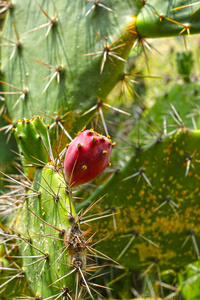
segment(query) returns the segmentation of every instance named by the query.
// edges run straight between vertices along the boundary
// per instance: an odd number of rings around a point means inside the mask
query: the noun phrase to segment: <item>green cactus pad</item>
[[[90,118],[91,113],[81,118],[81,114],[97,103],[97,97],[104,99],[119,80],[123,71],[125,63],[134,41],[135,33],[132,29],[134,28],[134,16],[142,5],[139,0],[137,6],[124,1],[108,1],[109,10],[97,5],[95,9],[90,12],[93,3],[82,0],[77,3],[73,1],[67,4],[61,0],[55,2],[33,1],[29,4],[16,0],[13,4],[12,10],[8,11],[6,20],[2,35],[2,40],[8,39],[13,41],[6,47],[2,47],[2,70],[4,74],[4,87],[6,94],[6,100],[10,116],[15,123],[17,119],[30,118],[35,113],[47,114],[46,119],[49,124],[63,106],[62,114],[68,113],[66,126],[68,131],[74,133],[81,129]]]
[[[137,29],[140,36],[149,38],[163,37],[172,36],[182,34],[192,34],[199,33],[200,29],[200,10],[195,11],[198,6],[196,7],[193,5],[186,7],[182,7],[193,3],[197,1],[191,1],[189,4],[187,0],[179,0],[174,2],[170,1],[149,0],[140,12],[137,17],[136,24]],[[174,9],[178,7],[180,9]]]
[[[65,240],[69,234],[69,230],[73,231],[73,219],[71,220],[72,215],[75,215],[74,209],[72,203],[70,204],[69,198],[65,191],[65,183],[61,173],[53,171],[50,163],[45,168],[36,172],[34,182],[32,188],[38,192],[38,196],[31,196],[31,191],[16,223],[16,228],[22,239],[19,246],[21,254],[23,257],[23,269],[26,274],[27,281],[36,296],[37,295],[46,298],[59,293],[59,289],[54,287],[56,286],[62,289],[62,285],[70,291],[74,290],[75,282],[75,275],[70,275],[60,280],[61,284],[57,280],[72,270],[73,260],[77,254],[70,254],[70,246],[67,246],[68,241]],[[53,284],[56,280],[58,282]]]
[[[176,133],[156,142],[148,148],[138,150],[123,169],[119,172],[113,175],[111,179],[102,187],[95,192],[89,200],[91,201],[105,194],[108,194],[104,201],[104,207],[99,209],[99,213],[106,209],[115,212],[116,224],[111,217],[109,221],[105,219],[97,225],[99,228],[98,240],[103,235],[109,235],[108,241],[102,245],[104,250],[107,255],[111,255],[115,259],[119,258],[119,262],[131,269],[146,268],[151,264],[158,265],[162,268],[172,268],[176,269],[196,259],[199,255],[198,245],[199,243],[199,191],[200,168],[199,161],[200,153],[199,148],[200,132],[181,129]]]
[[[45,124],[44,125],[44,120],[37,116],[30,119],[32,120],[26,119],[21,120],[23,121],[18,121],[16,127],[13,131],[17,142],[19,146],[20,150],[24,156],[26,161],[30,163],[36,164],[37,167],[43,163],[43,165],[48,162],[48,156],[47,152],[49,147],[48,144],[47,128]]]
[[[184,52],[180,53],[177,53],[177,66],[178,72],[181,76],[182,75],[184,81],[186,82],[190,82],[190,77],[191,71],[193,67],[193,56],[192,52]]]
[[[0,279],[1,295],[1,299],[12,299],[23,294],[27,294],[30,295],[30,291],[27,287],[27,283],[21,271],[21,274],[18,273],[19,269],[15,268],[16,264],[15,266],[11,261],[4,257],[0,257]],[[19,263],[19,259],[18,262],[17,261],[14,263]],[[15,289],[12,288],[15,287]]]
[[[200,86],[196,83],[187,82],[175,84],[166,94],[156,99],[155,103],[150,109],[148,115],[153,121],[151,124],[155,131],[158,127],[169,132],[178,126],[184,126],[190,128],[199,129],[200,127],[199,113],[200,101],[198,96],[200,91]],[[147,130],[149,133],[149,127]],[[157,128],[156,127],[154,124],[156,124]]]
[[[198,300],[200,297],[200,292],[199,288],[200,280],[199,276],[200,266],[200,262],[198,261],[196,261],[186,266],[185,267],[178,275],[178,279],[179,285],[178,289],[184,300]]]

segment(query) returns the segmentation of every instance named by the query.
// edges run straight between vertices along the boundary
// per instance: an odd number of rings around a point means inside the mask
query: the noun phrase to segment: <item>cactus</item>
[[[26,161],[32,163],[39,163],[39,159],[42,162],[47,163],[48,161],[48,157],[46,151],[46,150],[48,146],[48,139],[46,125],[45,127],[44,122],[41,118],[37,117],[33,117],[32,120],[26,119],[21,120],[23,121],[18,121],[17,124],[16,128],[12,128],[14,133],[20,149],[20,151],[23,155]],[[26,141],[28,140],[29,142]]]
[[[46,298],[58,294],[59,290],[55,288],[56,283],[58,278],[62,277],[71,271],[71,267],[67,265],[72,264],[75,268],[76,261],[80,260],[84,266],[81,249],[77,251],[73,244],[67,244],[71,242],[70,236],[75,230],[79,231],[73,217],[74,215],[74,209],[70,203],[69,197],[61,187],[63,179],[61,174],[53,171],[51,164],[48,164],[44,167],[36,172],[33,185],[30,189],[35,191],[36,195],[31,196],[31,191],[24,206],[19,224],[16,222],[16,227],[19,232],[23,242],[18,248],[23,254],[23,268],[27,276],[28,282],[35,294],[39,297]],[[74,282],[70,275],[61,283],[70,291],[74,286]],[[62,253],[64,248],[65,251],[69,247],[70,259]],[[60,256],[59,267],[55,262]],[[50,268],[51,272],[46,272]],[[27,224],[26,228],[23,224]],[[79,238],[82,236],[80,232]]]
[[[178,268],[183,266],[192,259],[193,260],[199,257],[199,252],[195,246],[199,244],[198,231],[198,211],[194,220],[190,219],[188,210],[197,211],[198,203],[197,197],[199,190],[195,183],[199,176],[199,166],[194,163],[198,158],[199,154],[198,149],[199,131],[189,131],[184,129],[180,129],[176,133],[156,142],[146,149],[137,150],[135,154],[130,160],[123,170],[114,174],[110,180],[102,187],[96,190],[88,201],[92,201],[102,195],[107,194],[104,206],[95,212],[101,213],[107,209],[115,208],[117,214],[116,219],[117,228],[113,228],[113,219],[105,220],[96,226],[100,229],[97,239],[101,239],[103,235],[113,232],[114,235],[110,237],[114,244],[115,251],[109,247],[109,241],[102,243],[100,248],[103,248],[107,255],[113,254],[113,258],[118,260],[124,265],[129,266],[129,269],[140,269],[144,265],[151,261],[156,264],[158,263],[161,268]],[[175,170],[171,167],[174,165],[178,166]],[[180,252],[181,246],[185,251]],[[185,242],[190,238],[191,242]],[[194,156],[196,159],[192,162]],[[120,194],[116,192],[120,190]]]
[[[178,277],[179,283],[179,290],[184,299],[198,299],[199,297],[199,288],[196,286],[199,286],[199,261],[197,261],[193,263],[186,266],[182,272],[180,272]]]
[[[33,1],[29,3],[14,0],[2,4],[7,13],[1,39],[2,71],[1,75],[2,95],[5,99],[11,129],[18,144],[22,167],[17,167],[19,174],[11,176],[1,172],[10,183],[12,190],[1,196],[5,224],[1,226],[1,243],[6,248],[1,255],[1,270],[7,268],[9,273],[0,277],[1,297],[32,299],[96,299],[98,294],[109,295],[109,286],[114,286],[121,278],[123,286],[120,291],[114,291],[114,298],[130,299],[131,282],[128,275],[139,269],[142,277],[151,276],[152,281],[158,278],[161,286],[161,273],[173,267],[174,271],[199,258],[198,193],[199,169],[198,165],[199,153],[198,144],[199,138],[198,123],[191,106],[196,94],[191,95],[189,104],[181,93],[193,89],[197,91],[199,87],[191,82],[190,76],[192,61],[189,53],[178,57],[178,69],[185,82],[185,86],[176,86],[166,97],[162,97],[149,111],[144,112],[146,107],[137,91],[133,90],[133,75],[125,72],[126,62],[135,47],[142,48],[147,59],[145,47],[150,48],[147,38],[195,34],[200,32],[199,12],[194,1],[189,6],[185,0],[176,0],[176,6],[169,1],[162,3],[158,0],[140,1],[115,1],[85,0],[65,2],[61,1]],[[139,99],[142,114],[133,121],[151,120],[160,127],[169,108],[176,127],[170,134],[165,129],[157,135],[157,139],[128,152],[125,166],[119,171],[115,170],[112,176],[100,175],[108,165],[113,145],[110,139],[104,109],[108,108],[127,117],[128,113],[122,110],[118,104],[114,107],[108,103],[108,97],[115,86],[120,83]],[[105,137],[93,130],[84,130],[76,136],[78,132],[92,120],[97,112],[100,116]],[[93,192],[81,190],[78,186],[94,179],[100,186]],[[18,287],[8,295],[11,286],[16,280]],[[92,269],[108,269],[92,275]],[[95,220],[91,232],[86,225]],[[128,134],[135,139],[135,128]],[[114,280],[104,273],[115,274]],[[185,114],[190,116],[190,120],[185,122]],[[149,135],[149,129],[145,126],[144,131]],[[196,126],[195,130],[191,130],[191,124]],[[89,211],[92,217],[85,217]],[[113,158],[118,155],[113,150]],[[103,259],[108,260],[104,267]],[[153,269],[159,271],[155,276]],[[81,202],[76,204],[76,197]],[[118,132],[113,133],[117,138]]]

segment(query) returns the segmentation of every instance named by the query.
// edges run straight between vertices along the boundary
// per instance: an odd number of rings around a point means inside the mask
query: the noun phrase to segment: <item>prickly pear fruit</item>
[[[64,162],[64,168],[66,179],[70,185],[75,186],[88,182],[95,178],[104,171],[104,170],[109,163],[111,152],[114,144],[111,141],[109,136],[106,137],[97,133],[92,130],[85,130],[80,132],[78,136],[71,142],[67,150]]]

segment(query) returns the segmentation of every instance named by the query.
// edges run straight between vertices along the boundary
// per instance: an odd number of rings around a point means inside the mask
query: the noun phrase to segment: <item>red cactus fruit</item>
[[[105,137],[91,130],[85,130],[80,132],[78,136],[71,142],[67,150],[64,162],[64,166],[65,176],[67,181],[70,185],[75,186],[88,182],[95,178],[102,173],[109,163],[111,152],[114,145],[109,138],[110,137]]]

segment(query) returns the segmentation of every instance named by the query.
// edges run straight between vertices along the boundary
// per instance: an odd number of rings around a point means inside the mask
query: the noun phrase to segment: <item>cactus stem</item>
[[[85,0],[85,1],[93,3],[92,7],[86,12],[85,17],[87,16],[94,10],[98,7],[104,8],[105,9],[109,11],[112,11],[112,9],[110,9],[110,8],[106,6],[101,3],[101,0],[93,0],[95,1],[91,0]]]

